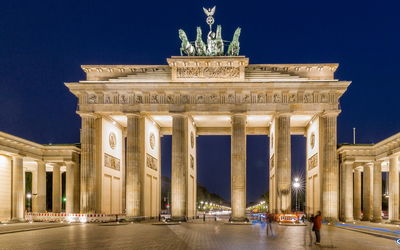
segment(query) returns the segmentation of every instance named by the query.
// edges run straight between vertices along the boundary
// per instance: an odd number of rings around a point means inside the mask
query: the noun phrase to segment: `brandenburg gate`
[[[180,220],[196,215],[196,137],[203,135],[231,135],[231,187],[232,221],[242,221],[246,219],[246,135],[269,135],[270,154],[269,159],[270,207],[272,212],[291,212],[291,135],[303,135],[307,137],[307,205],[310,212],[321,210],[326,219],[338,219],[339,205],[339,172],[337,158],[337,117],[340,112],[339,99],[351,82],[335,80],[334,75],[338,64],[249,64],[249,59],[243,56],[175,56],[167,59],[168,65],[82,65],[87,80],[65,84],[78,99],[78,113],[82,118],[81,141],[81,197],[80,210],[84,213],[119,213],[125,208],[127,216],[155,217],[160,213],[160,189],[161,165],[160,136],[172,134],[172,199],[171,206],[173,219]]]

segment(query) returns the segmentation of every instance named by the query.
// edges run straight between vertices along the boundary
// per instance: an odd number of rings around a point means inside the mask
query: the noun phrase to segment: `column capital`
[[[376,162],[367,162],[365,165],[369,167],[374,167],[375,163]]]
[[[355,161],[353,160],[355,159],[347,159],[343,161],[343,164],[348,165],[350,164],[353,165]]]
[[[341,112],[341,110],[327,110],[323,111],[320,115],[322,117],[329,117],[338,116]]]
[[[276,112],[272,115],[272,119],[280,117],[290,117],[294,114],[291,112]]]
[[[174,117],[187,117],[188,115],[188,113],[186,112],[174,111],[170,111],[171,116]]]
[[[91,112],[85,112],[77,111],[76,113],[82,118],[99,118],[100,116],[101,115]]]
[[[395,153],[393,154],[392,154],[388,156],[389,160],[396,160],[396,158],[398,162],[400,157],[399,158],[400,154],[400,153]]]
[[[139,112],[127,112],[123,114],[128,118],[133,117],[140,117],[143,115]]]
[[[41,159],[39,159],[34,161],[38,164],[45,164],[46,163],[45,160]]]

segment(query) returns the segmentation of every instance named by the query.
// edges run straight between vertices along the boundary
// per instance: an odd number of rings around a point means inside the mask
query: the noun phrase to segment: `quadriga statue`
[[[179,37],[181,40],[182,41],[180,51],[181,56],[185,55],[183,54],[190,56],[194,56],[196,55],[196,51],[194,47],[189,41],[187,37],[185,32],[181,29],[179,29]]]
[[[196,55],[199,56],[206,56],[207,54],[207,47],[205,43],[203,42],[202,37],[202,32],[201,27],[197,27],[197,35],[195,43]]]
[[[238,27],[235,32],[232,40],[228,48],[227,55],[230,56],[237,56],[239,55],[240,47],[239,39],[241,31],[241,29],[242,28]]]

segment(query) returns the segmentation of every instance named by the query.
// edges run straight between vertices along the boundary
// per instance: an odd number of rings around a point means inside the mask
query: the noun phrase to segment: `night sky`
[[[180,41],[177,30],[182,27],[188,35],[190,40],[194,40],[196,26],[207,28],[202,7],[217,5],[216,24],[222,24],[223,39],[230,40],[236,27],[241,26],[241,54],[250,58],[250,63],[341,63],[335,78],[353,81],[348,90],[341,99],[342,112],[338,119],[338,143],[352,142],[352,128],[357,127],[357,143],[372,143],[377,142],[400,131],[399,95],[400,91],[399,68],[400,48],[400,28],[399,1],[313,1],[116,1],[71,1],[2,1],[0,12],[0,130],[24,138],[40,143],[79,143],[80,118],[76,113],[76,99],[63,84],[84,79],[84,74],[79,65],[86,64],[166,64],[166,58],[179,54]],[[210,190],[230,200],[230,136],[200,136],[198,140],[198,180]],[[267,181],[268,136],[248,136],[247,151],[248,202],[256,200],[268,187]],[[303,136],[292,136],[292,165],[293,173],[305,172],[305,140]],[[171,137],[162,137],[163,164],[163,174],[170,175],[170,153]]]

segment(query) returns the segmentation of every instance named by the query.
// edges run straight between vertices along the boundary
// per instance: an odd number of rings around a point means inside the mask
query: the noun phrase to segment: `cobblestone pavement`
[[[243,249],[247,250],[258,249],[351,249],[363,250],[372,249],[394,249],[398,247],[394,240],[377,237],[324,225],[321,232],[322,242],[321,246],[317,246],[312,243],[310,228],[305,226],[273,226],[275,236],[266,236],[266,226],[262,224],[246,225],[226,225],[222,223],[183,223],[178,225],[126,224],[79,224],[42,230],[38,230],[0,235],[0,249],[92,249],[96,248],[111,249],[171,249],[175,250],[184,249]]]

